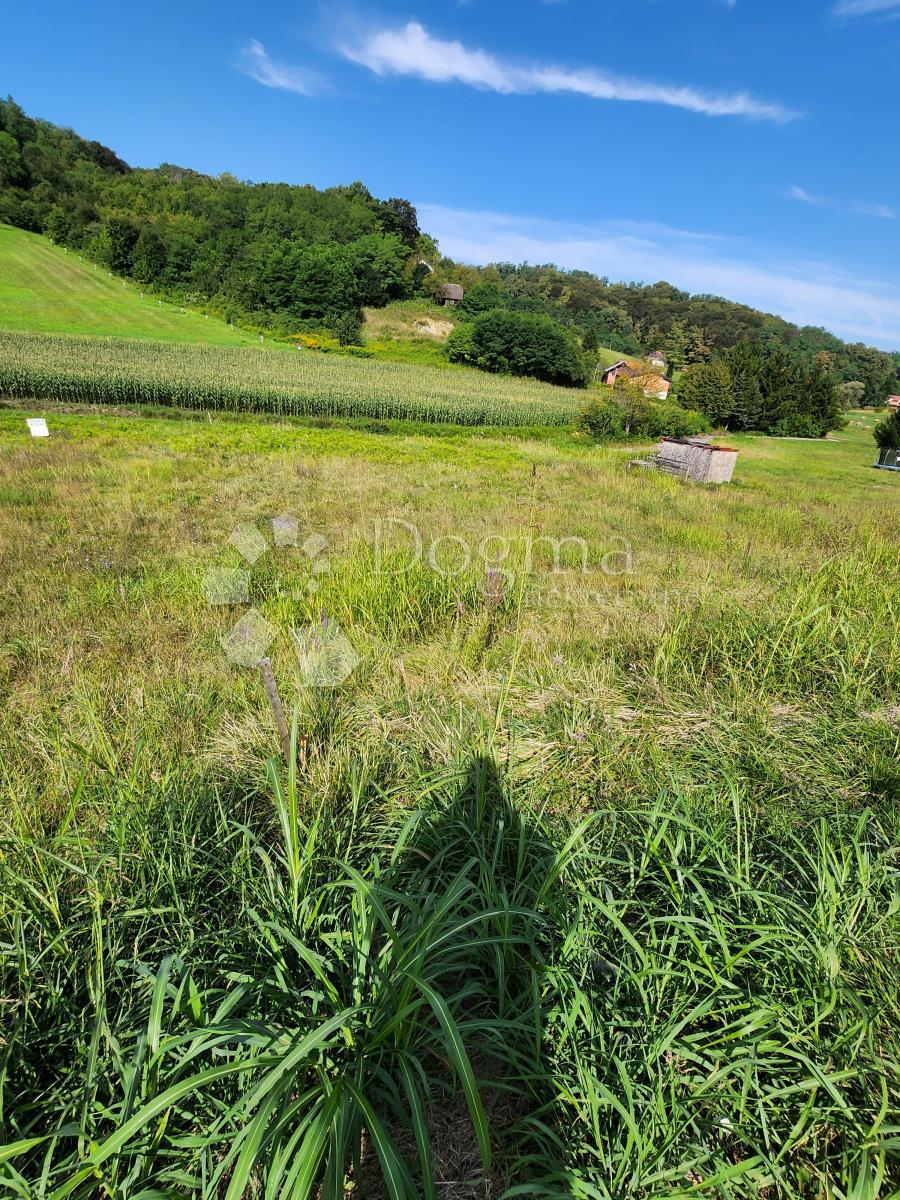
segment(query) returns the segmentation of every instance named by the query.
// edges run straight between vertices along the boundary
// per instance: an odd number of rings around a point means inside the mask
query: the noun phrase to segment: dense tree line
[[[737,431],[751,430],[784,436],[820,437],[843,424],[844,405],[831,357],[822,351],[813,362],[792,358],[785,349],[765,347],[745,340],[711,361],[687,367],[681,384],[680,397],[685,406],[702,411],[714,425]]]
[[[445,259],[442,264],[443,276],[466,287],[462,309],[473,315],[492,307],[543,314],[570,328],[581,340],[584,350],[605,346],[634,356],[661,349],[668,359],[671,374],[691,365],[708,361],[747,341],[758,346],[764,355],[784,354],[791,363],[811,368],[822,354],[829,355],[830,369],[839,382],[860,383],[856,402],[880,408],[890,393],[900,391],[900,354],[891,354],[860,344],[847,344],[820,327],[798,327],[776,316],[716,297],[691,295],[664,282],[649,285],[616,283],[584,271],[566,271],[552,265],[518,265],[503,263],[483,268],[463,267]]]
[[[310,186],[242,183],[228,174],[214,178],[168,164],[154,170],[132,169],[109,149],[45,122],[27,117],[12,100],[0,101],[0,220],[45,234],[137,282],[176,292],[190,302],[204,303],[228,316],[289,329],[315,322],[335,325],[364,305],[379,306],[414,293],[424,268],[416,268],[417,259],[435,248],[421,236],[414,207],[403,199],[378,200],[360,183],[320,191]]]
[[[168,163],[154,170],[133,169],[110,149],[46,122],[30,118],[10,99],[0,102],[0,220],[45,234],[120,273],[237,320],[290,332],[323,323],[351,341],[361,305],[379,306],[396,299],[436,293],[442,281],[460,282],[466,290],[462,312],[471,320],[496,310],[552,319],[587,353],[602,345],[632,356],[663,349],[673,371],[717,359],[742,343],[754,343],[767,358],[779,355],[808,370],[824,352],[838,382],[858,384],[856,402],[880,406],[891,391],[899,391],[900,356],[841,341],[821,328],[800,328],[774,316],[713,296],[693,296],[668,284],[615,283],[586,271],[565,271],[554,266],[502,263],[479,269],[440,259],[434,242],[419,230],[415,208],[405,199],[378,200],[360,183],[320,191],[310,186],[244,183],[227,174],[213,178]]]

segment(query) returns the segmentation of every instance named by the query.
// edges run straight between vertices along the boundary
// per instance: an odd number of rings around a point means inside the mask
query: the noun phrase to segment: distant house
[[[603,370],[600,376],[600,382],[607,386],[614,386],[619,378],[637,380],[642,386],[645,395],[663,400],[668,398],[671,383],[661,375],[655,372],[648,372],[630,364],[625,360],[620,360]]]
[[[900,395],[893,395],[888,397],[887,401],[887,405],[889,408],[900,409]]]
[[[636,374],[644,384],[644,392],[648,397],[653,396],[661,400],[667,400],[671,386],[670,381],[663,376],[656,374],[645,375],[640,372],[636,372]]]
[[[600,382],[607,386],[614,386],[618,377],[631,369],[626,360],[620,360],[603,369],[600,375]]]
[[[668,368],[668,361],[664,353],[659,350],[654,350],[648,356],[648,360],[651,366],[664,374]]]
[[[440,285],[438,296],[440,302],[445,306],[456,306],[462,301],[464,294],[464,289],[460,285],[452,283],[445,283]]]

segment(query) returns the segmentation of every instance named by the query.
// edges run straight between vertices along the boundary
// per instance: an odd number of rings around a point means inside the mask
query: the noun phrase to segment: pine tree
[[[784,435],[795,434],[803,423],[806,415],[803,391],[802,369],[792,364],[785,353],[778,351],[765,360],[759,378],[762,401],[760,427],[763,431]]]
[[[738,431],[758,430],[762,403],[758,381],[754,377],[742,372],[734,381],[732,393],[733,397],[731,427]]]
[[[650,353],[662,348],[663,337],[662,332],[657,324],[651,323],[646,329],[642,339],[645,349]]]
[[[707,415],[714,424],[728,426],[732,415],[733,399],[733,383],[728,365],[723,359],[717,359],[712,362],[693,365],[687,368],[684,374],[681,392],[681,400],[685,407],[698,410]]]
[[[675,321],[665,339],[663,348],[671,371],[682,370],[686,363],[687,335],[683,322]],[[650,347],[651,351],[657,347]]]
[[[731,428],[741,431],[760,428],[763,405],[759,381],[762,367],[762,359],[757,347],[749,342],[743,342],[734,347],[726,356],[732,380],[732,404],[729,424]]]
[[[694,325],[689,327],[686,334],[685,361],[688,365],[708,361],[711,349],[705,338],[703,331],[698,326]]]

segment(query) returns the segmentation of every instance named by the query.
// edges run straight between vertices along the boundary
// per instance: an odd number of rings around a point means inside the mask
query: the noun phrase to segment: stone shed
[[[705,438],[677,438],[667,437],[662,439],[657,451],[657,461],[676,471],[684,478],[701,483],[726,483],[731,481],[738,454],[738,449],[718,445]]]

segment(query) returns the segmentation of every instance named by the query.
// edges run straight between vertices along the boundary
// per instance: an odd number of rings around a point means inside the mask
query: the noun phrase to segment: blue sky
[[[207,172],[325,186],[361,178],[377,195],[409,197],[446,253],[471,261],[511,259],[584,267],[619,280],[668,281],[687,289],[725,295],[886,348],[900,349],[900,169],[897,68],[900,52],[900,0],[402,0],[270,3],[65,4],[39,1],[6,11],[0,53],[0,87],[31,112],[103,141],[137,166],[171,161]]]

